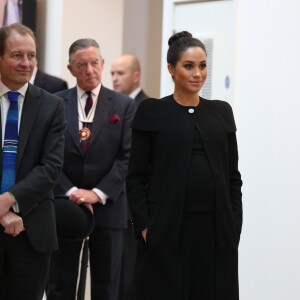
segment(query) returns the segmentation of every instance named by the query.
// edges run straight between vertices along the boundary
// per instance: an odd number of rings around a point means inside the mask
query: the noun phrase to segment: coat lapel
[[[102,86],[99,94],[93,124],[92,134],[91,137],[90,146],[92,145],[96,138],[100,133],[102,129],[104,126],[105,122],[108,122],[108,117],[110,110],[111,112],[112,107],[111,94],[110,96],[109,90]]]
[[[68,132],[73,140],[74,143],[79,152],[80,150],[79,132],[78,117],[78,109],[77,94],[77,90],[78,89],[74,88],[69,91],[69,93],[64,97],[65,99],[65,111],[67,123]]]

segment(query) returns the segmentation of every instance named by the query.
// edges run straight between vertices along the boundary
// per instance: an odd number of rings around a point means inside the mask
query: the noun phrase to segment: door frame
[[[160,72],[161,76],[160,87],[160,98],[170,94],[170,87],[173,84],[172,79],[167,70],[167,64],[166,60],[168,48],[168,40],[173,33],[174,35],[174,31],[175,5],[186,4],[217,1],[229,1],[234,2],[238,7],[239,0],[163,0],[163,10],[162,33],[161,64],[161,68]],[[232,101],[234,103],[236,91],[232,91],[234,95]],[[236,38],[236,43],[238,39],[238,33],[235,32]],[[238,46],[235,46],[236,51]],[[233,72],[236,73],[236,70]]]

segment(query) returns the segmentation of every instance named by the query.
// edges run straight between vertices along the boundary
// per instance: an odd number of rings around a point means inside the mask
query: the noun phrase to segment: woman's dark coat
[[[215,281],[216,291],[215,300],[238,300],[238,246],[242,224],[241,177],[238,168],[238,155],[236,137],[236,129],[231,106],[226,102],[201,99],[200,106],[205,111],[201,118],[196,118],[197,113],[188,113],[188,107],[181,106],[174,101],[172,95],[159,100],[151,99],[143,101],[137,111],[133,124],[132,148],[127,181],[127,189],[129,202],[133,217],[135,232],[139,239],[139,243],[136,272],[136,295],[135,300],[183,300],[182,293],[182,276],[179,241],[188,173],[193,146],[195,126],[199,127],[215,180],[216,194],[216,276]],[[141,238],[141,230],[148,228],[146,245]]]

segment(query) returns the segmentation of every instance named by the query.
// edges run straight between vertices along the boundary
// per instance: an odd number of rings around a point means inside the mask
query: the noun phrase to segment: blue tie
[[[1,193],[5,192],[15,184],[16,166],[16,162],[18,143],[18,98],[20,94],[17,92],[13,92],[9,91],[11,92],[7,92],[8,99],[10,100],[10,106],[7,115],[3,147],[2,158],[2,172]]]

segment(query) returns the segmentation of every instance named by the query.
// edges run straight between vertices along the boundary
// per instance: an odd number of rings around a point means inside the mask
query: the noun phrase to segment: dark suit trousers
[[[16,237],[13,237],[4,233],[2,227],[0,227],[0,300],[41,300],[43,297],[50,261],[50,253],[38,253],[33,249],[25,232],[23,232]]]
[[[117,300],[118,296],[123,242],[124,229],[104,229],[95,227],[90,237],[89,242],[91,281],[91,300]],[[78,275],[80,253],[82,242],[64,242],[60,241],[59,246],[60,250],[53,253],[51,261],[49,279],[47,285],[47,300],[76,300],[76,287]]]

